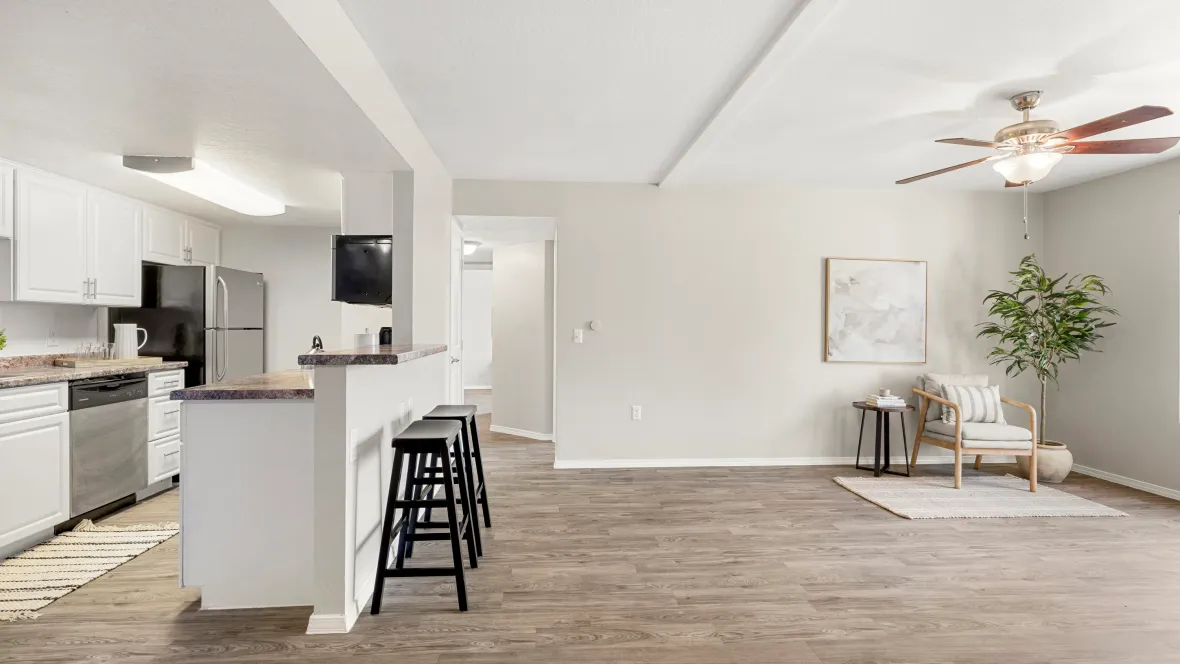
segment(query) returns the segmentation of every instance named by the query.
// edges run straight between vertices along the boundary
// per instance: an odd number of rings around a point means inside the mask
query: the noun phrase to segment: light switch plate
[[[573,343],[579,344],[583,343],[584,337],[584,330],[580,328],[573,330]]]

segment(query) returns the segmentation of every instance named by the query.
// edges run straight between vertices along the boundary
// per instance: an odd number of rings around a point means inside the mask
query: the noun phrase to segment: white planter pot
[[[1037,445],[1037,473],[1038,481],[1053,483],[1060,483],[1067,477],[1073,467],[1073,456],[1064,443],[1056,441],[1045,441]],[[1019,455],[1016,459],[1021,475],[1027,478],[1029,474],[1030,457]]]

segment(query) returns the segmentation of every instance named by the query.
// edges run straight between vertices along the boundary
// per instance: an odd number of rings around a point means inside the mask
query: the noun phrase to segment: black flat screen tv
[[[393,271],[392,236],[364,235],[335,235],[333,239],[333,300],[347,303],[386,306],[392,305],[392,275]]]

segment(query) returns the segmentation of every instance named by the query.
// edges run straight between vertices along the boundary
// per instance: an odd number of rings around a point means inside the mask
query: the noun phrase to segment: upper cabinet
[[[0,236],[9,238],[13,235],[14,216],[15,212],[14,193],[15,179],[14,181],[15,169],[12,165],[5,162],[0,162]]]
[[[114,306],[141,306],[142,219],[144,206],[135,201],[102,191],[92,190],[88,197],[88,212],[87,235],[89,276],[91,280],[89,298],[91,304]]]
[[[22,170],[16,174],[15,241],[15,296],[17,300],[82,304],[89,301],[90,285],[87,267],[87,188],[81,184],[39,172]]]
[[[34,169],[0,161],[0,301],[24,301],[134,307],[141,305],[142,260],[173,265],[217,265],[220,257],[220,230],[212,224]]]
[[[215,265],[219,262],[220,230],[211,224],[159,208],[149,207],[145,213],[144,234],[144,260],[166,264],[179,265]]]
[[[16,300],[137,307],[140,303],[142,205],[135,201],[47,174],[21,169],[16,175],[15,233]]]
[[[187,250],[187,241],[184,217],[171,211],[146,205],[144,219],[143,260],[167,264],[186,264]]]
[[[215,265],[219,264],[220,246],[220,229],[205,222],[189,218],[187,222],[188,254],[188,262],[193,264],[208,265]]]

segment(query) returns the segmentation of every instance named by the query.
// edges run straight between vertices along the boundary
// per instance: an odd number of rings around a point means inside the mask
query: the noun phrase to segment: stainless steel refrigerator
[[[187,361],[186,385],[212,384],[261,373],[264,369],[264,279],[262,274],[219,267],[169,266],[145,263],[143,269],[141,308],[110,308],[108,316],[110,323],[133,323],[147,331],[147,341],[140,351],[140,355]]]

